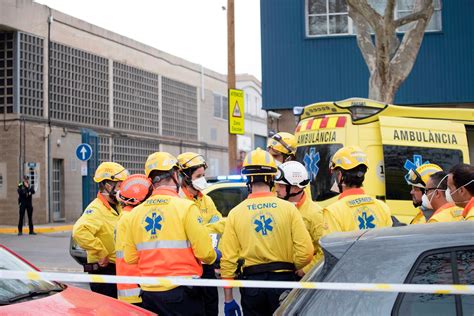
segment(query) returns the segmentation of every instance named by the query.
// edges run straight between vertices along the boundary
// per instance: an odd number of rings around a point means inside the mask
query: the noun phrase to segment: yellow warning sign
[[[229,134],[245,134],[244,121],[244,94],[243,90],[229,89],[228,107],[229,109]]]

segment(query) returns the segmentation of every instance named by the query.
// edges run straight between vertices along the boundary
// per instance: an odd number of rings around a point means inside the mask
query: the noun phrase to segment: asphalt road
[[[0,234],[0,243],[15,252],[19,255],[38,268],[43,271],[73,273],[83,273],[82,267],[70,256],[69,252],[70,232],[63,232],[61,233],[53,233],[33,235],[25,234],[21,236],[13,235],[4,235]],[[223,316],[223,289],[219,287],[219,311]],[[87,283],[67,283],[85,289],[90,289]],[[237,302],[240,302],[240,292],[235,288],[234,295]]]

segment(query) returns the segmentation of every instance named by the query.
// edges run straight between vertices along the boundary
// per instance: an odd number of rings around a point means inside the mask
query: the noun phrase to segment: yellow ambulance
[[[297,159],[305,165],[310,175],[312,196],[323,206],[330,204],[336,199],[335,193],[330,190],[335,181],[329,170],[330,161],[334,153],[343,146],[358,145],[368,154],[369,166],[364,183],[364,188],[367,193],[387,202],[395,216],[401,221],[407,223],[413,218],[417,211],[413,206],[409,192],[411,188],[405,181],[405,176],[410,169],[429,162],[438,164],[446,171],[458,163],[470,163],[470,157],[474,157],[474,109],[400,106],[381,103],[366,99],[354,98],[341,101],[318,103],[294,109],[294,114],[300,117],[295,133],[298,142]]]

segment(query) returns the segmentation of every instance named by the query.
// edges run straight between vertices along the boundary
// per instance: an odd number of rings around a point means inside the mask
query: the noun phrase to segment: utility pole
[[[234,0],[227,0],[227,41],[228,63],[228,89],[236,89],[235,64],[235,34],[234,11]],[[229,132],[228,137],[228,147],[229,165],[229,169],[230,173],[235,173],[237,166],[237,146],[236,135]],[[231,112],[229,108],[228,115],[228,120],[230,120]],[[228,100],[230,100],[230,95],[228,95]]]

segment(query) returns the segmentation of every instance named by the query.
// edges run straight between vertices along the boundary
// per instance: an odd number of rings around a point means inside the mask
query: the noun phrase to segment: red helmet
[[[117,200],[122,203],[126,205],[134,206],[138,205],[144,201],[148,197],[151,192],[152,184],[149,178],[142,174],[134,174],[126,178],[121,184],[120,189],[117,193]]]

